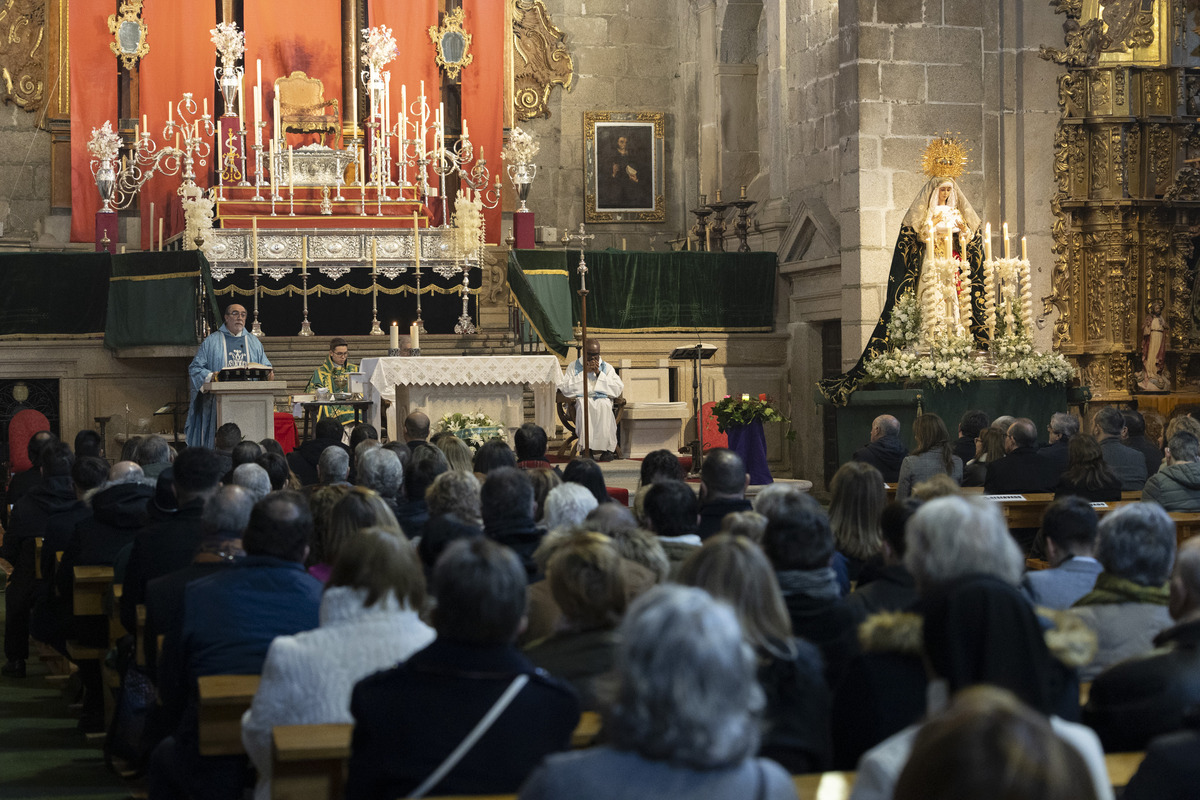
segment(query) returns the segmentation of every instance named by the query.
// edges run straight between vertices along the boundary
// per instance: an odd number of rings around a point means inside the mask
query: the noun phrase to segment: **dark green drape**
[[[196,324],[201,278],[207,295],[210,326],[216,328],[222,323],[216,309],[208,262],[200,251],[165,251],[127,254],[112,256],[112,277],[108,287],[108,314],[105,336],[105,346],[113,349],[152,345],[193,345],[197,343]]]
[[[106,310],[107,288],[111,271],[110,258],[107,253],[31,253],[0,255],[0,336],[11,338],[30,336],[71,336],[98,335],[104,331]]]
[[[608,250],[587,252],[588,328],[598,332],[773,331],[777,265],[774,252],[746,253],[633,252]],[[580,319],[579,251],[536,250],[511,251],[508,269],[510,288],[535,330],[551,350],[565,356],[571,326]],[[565,303],[570,303],[570,317],[565,314]]]

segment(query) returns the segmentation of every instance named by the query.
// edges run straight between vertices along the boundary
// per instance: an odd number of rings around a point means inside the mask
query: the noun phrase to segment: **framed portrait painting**
[[[665,222],[665,201],[663,179],[665,114],[661,112],[629,112],[600,111],[584,113],[585,222]]]

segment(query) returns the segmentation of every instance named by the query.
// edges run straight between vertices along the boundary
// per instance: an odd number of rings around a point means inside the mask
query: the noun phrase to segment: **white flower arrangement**
[[[364,59],[375,72],[382,71],[383,67],[395,59],[398,53],[398,46],[390,28],[383,25],[361,29],[363,40],[361,50]]]
[[[120,136],[113,131],[110,122],[106,121],[99,129],[93,129],[91,138],[87,146],[89,151],[93,157],[100,161],[106,161],[115,160],[118,156],[122,142]]]
[[[452,433],[476,450],[487,440],[504,437],[504,428],[482,412],[465,414],[457,413],[443,415],[438,424],[438,430]]]
[[[943,387],[970,382],[985,377],[988,371],[973,356],[973,345],[970,337],[955,337],[934,345],[929,352],[918,352],[914,349],[888,349],[876,354],[865,363],[864,370],[869,379],[878,382],[907,381]]]
[[[1000,378],[1022,380],[1029,384],[1036,383],[1043,385],[1066,383],[1076,376],[1077,371],[1061,353],[1041,353],[1036,351],[1031,340],[1027,336],[1018,333],[999,336],[993,343],[991,352],[996,364],[996,373]]]
[[[514,126],[511,131],[509,141],[502,149],[501,154],[504,161],[511,164],[531,164],[533,157],[539,152],[539,144],[534,140],[533,136],[519,127]]]
[[[214,215],[214,203],[212,199],[204,195],[194,196],[184,195],[181,200],[185,221],[185,230],[183,238],[184,249],[190,250],[197,249],[197,239],[199,239],[199,247],[203,250],[208,232],[212,231]]]
[[[452,218],[452,224],[457,231],[459,252],[465,258],[474,255],[484,242],[484,224],[482,200],[478,194],[474,194],[474,199],[469,199],[461,189],[457,195],[455,203],[455,211]]]
[[[916,300],[915,292],[911,290],[900,295],[897,299],[887,326],[887,335],[889,344],[893,347],[901,349],[916,344],[919,338],[921,318],[920,307]]]
[[[239,30],[236,24],[232,22],[228,23],[222,22],[210,31],[212,42],[221,56],[223,64],[232,64],[243,56],[245,49],[245,40],[244,33]]]

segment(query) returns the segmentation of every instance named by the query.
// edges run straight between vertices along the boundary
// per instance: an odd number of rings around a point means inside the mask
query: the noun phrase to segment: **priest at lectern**
[[[185,433],[188,446],[213,447],[216,429],[216,410],[214,398],[204,391],[216,373],[227,368],[271,367],[260,340],[246,331],[247,310],[239,304],[231,304],[226,309],[222,326],[204,340],[189,367],[190,401]],[[267,378],[273,378],[273,370]]]
[[[598,455],[600,460],[607,460],[617,448],[617,428],[613,408],[613,400],[623,394],[623,381],[611,366],[600,358],[600,341],[590,337],[587,341],[586,356],[589,401],[586,405],[589,413],[590,450]],[[565,398],[576,399],[576,433],[581,453],[587,456],[584,438],[584,426],[582,413],[583,373],[585,366],[583,359],[577,359],[564,371],[564,376],[558,385],[558,390]]]

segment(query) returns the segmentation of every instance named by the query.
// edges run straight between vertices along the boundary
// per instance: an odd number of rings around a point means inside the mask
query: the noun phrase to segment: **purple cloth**
[[[319,563],[310,566],[307,570],[310,575],[325,584],[327,584],[332,571],[332,564]]]
[[[730,425],[727,430],[729,448],[738,454],[742,459],[749,475],[751,484],[771,484],[773,480],[767,465],[765,437],[761,420],[755,420],[746,425]]]

